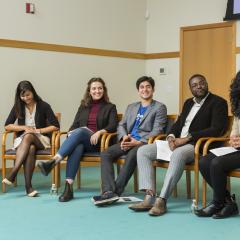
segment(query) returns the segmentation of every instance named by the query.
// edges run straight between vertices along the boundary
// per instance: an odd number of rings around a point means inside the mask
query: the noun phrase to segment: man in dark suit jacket
[[[117,132],[119,142],[113,145],[101,154],[101,164],[102,190],[103,194],[99,196],[94,196],[93,200],[96,205],[103,205],[111,203],[118,200],[136,167],[137,161],[136,156],[138,148],[144,144],[146,144],[151,136],[155,136],[163,132],[163,130],[166,124],[167,114],[166,106],[159,102],[153,100],[153,96],[155,83],[151,77],[143,76],[137,80],[136,85],[141,101],[129,105],[122,120],[119,124]],[[116,180],[114,178],[113,162],[123,155],[125,155],[125,161]]]
[[[138,151],[137,156],[139,175],[139,188],[146,192],[144,201],[140,203],[130,205],[129,208],[136,211],[144,211],[149,210],[149,215],[158,216],[164,214],[167,210],[166,202],[172,191],[181,177],[184,170],[184,165],[194,162],[194,145],[200,137],[216,137],[222,135],[225,131],[227,127],[227,123],[228,109],[226,100],[209,92],[207,82],[204,76],[197,74],[191,77],[189,81],[189,86],[194,97],[186,100],[181,114],[171,129],[170,133],[167,137],[168,145],[172,152],[169,165],[161,192],[159,197],[156,198],[154,205],[151,204],[155,195],[154,188],[154,179],[152,161],[157,158],[157,153],[163,150],[161,146],[155,143],[141,147]]]

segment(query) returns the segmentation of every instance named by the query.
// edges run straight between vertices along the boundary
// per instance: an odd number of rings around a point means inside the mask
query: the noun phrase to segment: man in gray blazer
[[[153,96],[155,83],[151,77],[143,76],[137,80],[136,85],[140,98],[140,102],[134,103],[128,106],[123,118],[119,124],[117,132],[118,139],[118,143],[111,146],[101,154],[101,167],[102,189],[102,195],[93,197],[94,204],[99,206],[112,203],[118,200],[128,182],[136,167],[137,161],[136,156],[138,148],[144,144],[147,144],[149,138],[163,132],[167,119],[167,110],[165,105],[157,101],[153,100]],[[125,156],[125,161],[116,180],[115,181],[113,163],[117,159],[123,155]]]

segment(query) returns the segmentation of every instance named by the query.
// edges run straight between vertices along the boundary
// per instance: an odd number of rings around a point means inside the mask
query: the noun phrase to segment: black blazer
[[[115,105],[111,103],[102,102],[101,101],[99,110],[97,114],[97,130],[105,129],[106,131],[111,132],[115,132],[117,128],[118,123],[116,106]],[[81,127],[87,126],[88,118],[91,107],[80,106],[75,116],[74,121],[69,130],[70,131],[75,129]]]
[[[43,101],[39,101],[36,106],[36,110],[35,119],[36,128],[44,128],[48,126],[52,125],[58,128],[60,127],[59,123],[50,105],[47,103]],[[23,118],[17,118],[17,117],[15,109],[15,107],[13,107],[5,123],[5,127],[6,126],[10,124],[14,124],[16,120],[17,119],[18,125],[25,125],[25,110]],[[20,136],[23,132],[22,130],[21,132],[17,132],[17,136]],[[51,133],[46,133],[48,134],[43,134],[49,137],[51,137]]]
[[[193,137],[191,142],[192,144],[196,143],[199,138],[204,137],[210,137],[210,136],[214,137],[221,136],[225,132],[227,128],[228,118],[228,106],[226,100],[216,95],[210,93],[206,99],[200,109],[195,116],[191,123],[189,128],[189,132]],[[185,101],[182,112],[175,123],[172,127],[169,134],[173,134],[177,137],[180,137],[181,131],[184,125],[186,119],[191,109],[194,104],[193,98],[190,98]]]

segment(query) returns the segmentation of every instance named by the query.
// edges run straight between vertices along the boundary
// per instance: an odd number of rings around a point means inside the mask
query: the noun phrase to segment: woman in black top
[[[59,198],[59,202],[65,202],[71,200],[73,197],[73,192],[72,185],[78,169],[82,155],[86,152],[90,152],[99,151],[99,141],[102,134],[106,132],[115,132],[118,124],[116,106],[108,101],[109,99],[105,82],[100,78],[93,78],[89,80],[84,96],[73,123],[68,132],[68,137],[61,146],[53,160],[39,162],[38,165],[44,175],[48,175],[52,168],[63,159],[68,156],[66,171],[66,181],[64,193]]]
[[[17,138],[15,139],[13,148],[16,149],[16,157],[15,164],[9,176],[1,181],[8,185],[12,185],[18,172],[22,164],[24,168],[25,186],[28,196],[33,197],[37,196],[38,192],[32,188],[31,181],[35,165],[36,159],[35,155],[37,150],[45,149],[50,147],[50,140],[51,132],[59,129],[59,123],[52,110],[49,104],[43,101],[37,94],[32,84],[28,81],[21,81],[17,87],[15,97],[15,103],[5,123],[5,129],[8,131],[12,131],[16,132]],[[17,124],[14,123],[17,119]]]
[[[207,182],[213,191],[213,200],[208,206],[198,210],[195,210],[195,214],[200,217],[211,217],[217,219],[225,218],[239,214],[238,206],[235,198],[235,194],[231,195],[229,190],[227,188],[227,182],[228,172],[240,168],[240,102],[240,70],[236,75],[232,82],[230,86],[230,100],[232,113],[234,117],[233,123],[231,131],[229,144],[232,148],[231,152],[227,154],[218,156],[212,153],[210,153],[200,159],[199,164],[199,169],[203,177]]]

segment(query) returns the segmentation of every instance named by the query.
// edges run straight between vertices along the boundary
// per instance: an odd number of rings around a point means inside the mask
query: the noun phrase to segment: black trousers
[[[207,182],[211,187],[213,190],[213,200],[219,203],[224,203],[225,199],[225,198],[230,196],[230,194],[227,190],[227,173],[232,170],[239,168],[240,168],[240,151],[232,153],[222,156],[218,157],[211,153],[201,158],[199,164],[199,168],[202,175]]]
[[[137,165],[137,152],[138,148],[143,145],[140,145],[136,146],[127,151],[123,151],[120,146],[120,143],[111,146],[105,151],[101,153],[101,172],[102,186],[102,190],[103,192],[110,191],[114,192],[120,196],[124,190],[124,189],[133,173]],[[115,179],[113,162],[123,155],[125,156],[125,162],[123,166],[121,167],[119,175],[118,175],[116,181]]]

